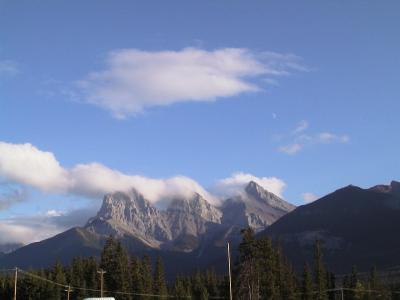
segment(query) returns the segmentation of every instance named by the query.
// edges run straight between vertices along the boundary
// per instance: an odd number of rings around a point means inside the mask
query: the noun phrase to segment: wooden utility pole
[[[67,289],[64,290],[67,292],[67,300],[70,300],[70,293],[74,290],[71,289],[70,285],[66,286]]]
[[[18,273],[18,269],[16,266],[15,271],[14,286],[14,295],[13,299],[16,300],[17,300],[17,283]]]
[[[232,300],[232,289],[231,272],[230,249],[230,245],[228,241],[227,246],[227,251],[228,263],[229,279],[229,288],[230,296],[230,300]]]
[[[107,272],[102,269],[98,270],[100,271],[96,271],[100,274],[100,283],[101,297],[103,297],[103,288],[104,278],[103,278],[105,273]]]
[[[344,300],[344,296],[343,287],[341,289],[341,300]]]

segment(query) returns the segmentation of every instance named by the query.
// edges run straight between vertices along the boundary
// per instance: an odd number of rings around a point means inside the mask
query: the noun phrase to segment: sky
[[[396,1],[174,1],[108,1],[0,0],[0,242],[29,242],[50,236],[72,226],[83,225],[86,219],[95,214],[105,193],[134,187],[157,205],[170,198],[198,192],[215,205],[220,205],[224,198],[238,192],[248,181],[253,180],[293,204],[302,205],[349,184],[367,187],[398,179],[400,142],[398,138],[400,102],[399,74],[400,58],[399,18],[400,2]]]

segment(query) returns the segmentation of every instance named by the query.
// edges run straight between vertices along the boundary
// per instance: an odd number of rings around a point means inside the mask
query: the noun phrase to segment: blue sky
[[[250,174],[292,203],[303,204],[305,192],[310,199],[349,184],[365,187],[399,178],[399,113],[400,25],[398,1],[254,1],[0,1],[0,140],[3,144],[0,160],[1,183],[0,214],[2,225],[23,230],[44,216],[53,217],[87,209],[90,213],[99,205],[102,193],[109,185],[94,181],[103,170],[120,187],[130,183],[156,185],[159,194],[149,196],[157,199],[178,185],[215,194],[223,187],[240,185]],[[50,228],[39,228],[44,236],[60,229],[49,220]],[[22,158],[37,160],[38,169]],[[49,175],[48,181],[37,174]],[[27,215],[32,223],[26,224]],[[183,182],[177,175],[185,176]]]

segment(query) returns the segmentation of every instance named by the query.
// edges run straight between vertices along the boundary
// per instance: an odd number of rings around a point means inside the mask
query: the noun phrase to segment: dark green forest
[[[100,297],[102,289],[104,297],[114,297],[118,300],[129,300],[138,299],[145,300],[161,298],[170,299],[229,299],[230,292],[228,275],[221,276],[212,270],[202,270],[190,275],[178,275],[173,282],[167,282],[164,272],[163,261],[159,258],[152,262],[149,256],[137,257],[129,255],[119,241],[109,237],[104,246],[100,259],[77,257],[66,267],[57,261],[50,269],[36,270],[0,270],[0,299],[14,299],[15,277],[17,272],[17,284],[16,289],[17,299],[36,300],[52,299],[56,300],[67,299],[83,299],[87,297]],[[323,260],[323,248],[318,240],[315,244],[314,260],[305,264],[301,274],[296,274],[290,263],[283,255],[281,250],[269,238],[255,239],[252,229],[242,230],[242,241],[239,246],[239,254],[232,268],[232,291],[233,299],[242,299],[255,300],[260,299],[283,300],[327,300],[344,299],[349,300],[400,299],[400,285],[386,283],[380,279],[374,267],[367,276],[358,274],[355,266],[351,268],[351,272],[345,276],[337,277],[326,269]]]

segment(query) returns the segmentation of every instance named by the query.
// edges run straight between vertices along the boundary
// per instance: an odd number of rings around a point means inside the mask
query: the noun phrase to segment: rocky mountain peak
[[[222,207],[223,215],[223,223],[232,224],[243,227],[249,226],[257,231],[263,229],[273,223],[282,216],[294,209],[295,207],[274,194],[269,192],[254,181],[250,181],[247,185],[244,190],[245,193],[240,194],[225,201]]]
[[[392,180],[389,185],[385,185],[383,184],[377,185],[369,189],[371,190],[380,192],[385,193],[387,193],[399,196],[400,194],[400,182]]]
[[[124,223],[129,223],[133,221],[139,214],[144,214],[150,216],[154,215],[155,216],[157,215],[157,211],[154,206],[152,206],[150,202],[145,199],[140,193],[135,190],[131,190],[129,193],[117,192],[110,194],[106,195],[103,200],[102,206],[97,215],[97,217],[103,220],[107,220],[112,219]]]
[[[265,192],[264,188],[260,186],[260,185],[253,181],[250,181],[246,187],[245,186],[245,191],[249,194],[256,196],[260,196]]]
[[[177,212],[186,213],[194,216],[198,216],[202,218],[206,221],[216,223],[220,223],[221,216],[222,214],[219,209],[210,204],[206,199],[196,192],[191,198],[186,198],[174,199],[171,203],[167,210],[169,213],[173,212]]]
[[[92,232],[102,235],[115,235],[121,237],[133,237],[153,248],[168,248],[176,250],[191,251],[200,245],[200,241],[211,232],[221,228],[236,226],[240,228],[249,226],[257,230],[263,229],[294,208],[294,207],[277,196],[267,191],[255,182],[251,181],[246,187],[243,193],[231,199],[227,200],[221,208],[217,208],[207,201],[202,195],[195,193],[190,197],[174,198],[169,204],[167,208],[163,210],[156,207],[137,191],[133,189],[128,192],[116,192],[105,196],[101,208],[95,217],[89,220],[85,228]]]
[[[129,235],[133,235],[147,244],[153,247],[158,247],[161,242],[171,239],[171,234],[163,214],[159,211],[147,200],[140,193],[132,189],[129,193],[119,192],[112,193],[105,196],[101,208],[96,216],[88,221],[85,228],[97,233],[105,235],[115,235],[120,236]]]
[[[268,205],[273,207],[287,212],[292,210],[296,207],[295,206],[285,201],[279,197],[272,193],[266,190],[261,186],[255,182],[254,181],[250,181],[248,185],[246,186],[245,190],[248,195],[253,199],[262,203],[266,203]]]

